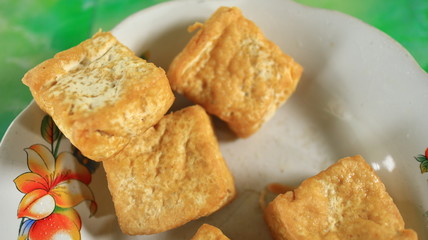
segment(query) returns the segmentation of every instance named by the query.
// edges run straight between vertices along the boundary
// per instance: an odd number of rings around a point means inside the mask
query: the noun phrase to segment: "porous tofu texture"
[[[107,32],[99,32],[89,39],[74,47],[59,53],[30,70],[21,81],[29,87],[35,101],[42,110],[51,115],[56,124],[65,136],[86,156],[96,161],[101,161],[119,152],[128,143],[130,138],[141,133],[158,122],[168,110],[174,101],[174,96],[165,73],[162,69],[136,56],[132,51],[122,44],[111,34]]]
[[[187,45],[172,62],[168,71],[168,75],[172,89],[184,95],[192,101],[204,107],[207,111],[225,121],[234,132],[240,137],[248,137],[257,131],[291,95],[295,90],[303,70],[304,69],[289,56],[282,52],[278,46],[266,38],[258,27],[251,21],[245,18],[237,7],[221,7],[203,24],[197,23],[193,28],[201,27],[199,31],[194,35]]]
[[[112,196],[120,227],[123,232],[130,235],[159,233],[180,226],[190,221],[215,212],[233,199],[236,191],[233,178],[222,156],[212,128],[210,120],[204,109],[199,106],[194,106],[166,115],[160,122],[130,143],[125,149],[111,159],[104,161],[103,165],[106,171],[109,189]]]
[[[317,175],[306,180],[296,189],[280,195],[273,200],[265,210],[265,218],[274,238],[278,240],[329,239],[353,239],[358,240],[381,239],[418,239],[414,230],[404,229],[404,222],[398,209],[389,195],[380,179],[361,156],[355,156],[342,159]]]

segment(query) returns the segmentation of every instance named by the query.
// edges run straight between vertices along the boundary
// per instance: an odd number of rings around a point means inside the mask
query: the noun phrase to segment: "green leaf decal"
[[[414,158],[417,160],[417,161],[423,163],[421,162],[427,161],[428,161],[428,160],[424,155],[420,154]]]
[[[92,174],[94,173],[96,169],[100,166],[100,162],[97,162],[90,159],[86,157],[81,153],[79,149],[77,149],[73,144],[72,147],[72,152],[73,154],[82,165],[86,166],[91,173]]]
[[[56,125],[52,119],[49,115],[46,115],[43,119],[41,125],[41,134],[44,139],[50,144],[54,144],[52,143],[57,140],[60,134],[60,132]]]
[[[150,51],[145,51],[145,52],[141,54],[140,58],[145,59],[143,60],[149,61],[149,60],[151,56]]]
[[[420,167],[421,173],[423,173],[428,172],[428,159],[427,161],[421,162]]]

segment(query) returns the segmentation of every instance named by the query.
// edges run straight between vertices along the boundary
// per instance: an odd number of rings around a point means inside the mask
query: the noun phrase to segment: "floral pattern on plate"
[[[425,151],[425,155],[421,154],[420,154],[414,158],[419,162],[420,162],[420,170],[422,174],[428,172],[428,147]]]
[[[82,202],[87,201],[91,202],[89,206],[91,215],[95,214],[97,207],[94,196],[89,186],[91,179],[91,175],[98,165],[91,160],[84,158],[76,148],[72,149],[72,153],[66,151],[58,153],[63,135],[56,126],[51,117],[45,116],[42,121],[41,126],[41,134],[43,138],[49,145],[39,144],[35,144],[25,149],[27,156],[27,164],[29,171],[22,174],[15,178],[14,182],[18,190],[25,194],[18,207],[17,217],[21,218],[18,239],[55,239],[59,237],[70,239],[80,239],[81,220],[79,214],[74,208]]]

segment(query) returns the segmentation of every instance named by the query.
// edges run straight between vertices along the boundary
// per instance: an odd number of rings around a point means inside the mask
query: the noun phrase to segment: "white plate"
[[[114,35],[138,54],[149,51],[151,55],[150,60],[166,69],[172,59],[184,46],[191,36],[185,28],[196,21],[203,21],[221,5],[240,7],[246,17],[254,21],[268,37],[304,66],[305,70],[298,89],[289,100],[259,132],[247,139],[236,139],[221,122],[215,121],[216,131],[222,152],[234,175],[240,196],[230,205],[209,217],[197,220],[177,229],[156,235],[140,237],[131,237],[123,235],[118,228],[102,167],[96,170],[89,185],[98,205],[98,211],[93,217],[89,217],[88,204],[79,204],[76,208],[82,220],[81,234],[84,239],[190,239],[201,223],[206,222],[218,226],[232,239],[270,239],[258,205],[259,192],[268,184],[274,182],[295,185],[324,169],[342,157],[358,154],[362,154],[382,179],[405,219],[406,227],[415,229],[421,238],[428,235],[427,223],[428,201],[427,173],[420,173],[420,164],[414,157],[423,153],[428,146],[427,108],[428,98],[428,76],[401,46],[381,32],[353,18],[340,13],[306,7],[287,0],[254,1],[235,0],[213,1],[188,0],[167,2],[139,12],[127,18],[113,30]],[[0,224],[2,228],[2,239],[16,239],[21,219],[17,219],[17,208],[24,194],[18,191],[13,181],[18,175],[29,171],[25,149],[34,144],[47,144],[40,134],[40,125],[44,115],[33,102],[13,123],[2,141],[0,154],[1,196]],[[70,150],[70,144],[63,139],[59,152]],[[188,104],[181,99],[174,105],[176,109]]]

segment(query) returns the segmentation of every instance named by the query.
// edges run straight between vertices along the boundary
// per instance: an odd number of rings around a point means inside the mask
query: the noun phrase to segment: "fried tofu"
[[[295,62],[293,58],[283,53],[278,46],[266,38],[256,24],[245,18],[237,7],[221,7],[203,24],[197,23],[188,29],[200,28],[185,47],[175,58],[169,67],[168,76],[172,88],[195,103],[204,107],[208,113],[215,115],[227,123],[230,128],[240,137],[248,137],[258,130],[294,92],[298,83],[303,70],[302,66]]]
[[[304,181],[297,189],[278,196],[271,202],[265,210],[265,219],[275,240],[326,239],[346,239],[365,240],[374,239],[378,240],[387,239],[417,239],[416,233],[412,230],[404,228],[404,221],[392,199],[387,192],[384,185],[372,169],[360,155],[341,159],[326,170]]]
[[[203,224],[198,230],[191,240],[229,240],[229,238],[225,236],[221,230],[216,227],[213,226],[208,224]]]
[[[87,157],[97,161],[106,159],[123,149],[132,137],[140,134],[158,122],[168,110],[174,101],[174,96],[164,70],[136,56],[132,51],[122,44],[111,34],[107,32],[98,32],[91,38],[74,47],[57,54],[51,59],[45,61],[26,73],[22,81],[29,87],[34,99],[40,108],[51,116],[64,135]]]
[[[125,233],[131,235],[139,235],[159,233],[182,225],[190,221],[213,213],[231,201],[235,196],[236,192],[233,178],[221,153],[208,115],[202,107],[195,105],[167,115],[157,124],[135,139],[122,151],[110,159],[104,161],[103,165],[107,175],[108,185],[113,200],[116,213],[121,230]]]

